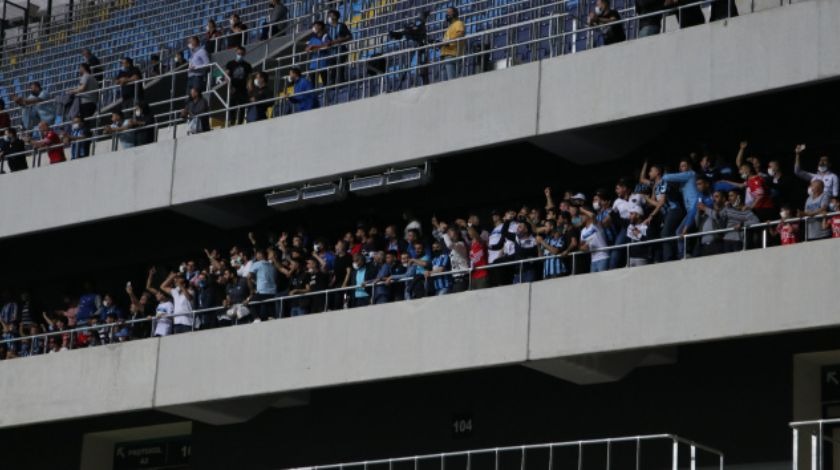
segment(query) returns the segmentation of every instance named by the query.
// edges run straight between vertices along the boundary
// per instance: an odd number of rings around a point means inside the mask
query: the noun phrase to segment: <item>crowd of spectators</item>
[[[151,54],[144,67],[138,66],[131,57],[122,57],[120,70],[112,79],[122,104],[113,111],[110,125],[95,130],[89,119],[96,114],[102,98],[98,92],[105,79],[101,62],[89,48],[83,49],[79,85],[54,100],[40,83],[34,81],[25,97],[12,95],[12,100],[22,108],[20,140],[25,147],[0,145],[0,171],[18,171],[28,167],[25,155],[6,156],[38,149],[49,151],[49,163],[59,163],[68,159],[63,148],[69,149],[70,160],[90,156],[90,139],[99,136],[114,136],[111,149],[128,148],[154,142],[157,125],[166,125],[179,119],[186,120],[190,135],[211,130],[210,105],[203,94],[207,88],[213,65],[212,54],[224,49],[236,51],[236,58],[223,65],[231,84],[228,104],[234,110],[224,114],[228,124],[265,120],[272,114],[286,114],[319,108],[330,95],[314,92],[320,87],[342,84],[348,80],[349,47],[353,34],[338,10],[332,9],[326,12],[324,21],[314,21],[305,48],[308,59],[288,70],[288,82],[269,87],[267,75],[246,61],[249,28],[235,12],[230,14],[227,29],[222,29],[212,20],[207,21],[205,33],[187,39],[187,55],[177,51],[169,63],[162,63],[160,53]],[[466,54],[466,26],[455,6],[445,9],[445,26],[440,43],[433,46],[427,32],[428,11],[418,11],[416,18],[389,33],[390,40],[405,40],[406,46],[420,49],[413,52],[411,62],[418,83],[429,83],[428,59],[432,56],[426,46],[438,49],[441,65],[440,78],[445,81],[462,75],[463,62],[458,59]],[[690,0],[635,0],[635,12],[639,17],[639,37],[660,33],[664,14],[675,14],[681,28],[706,22],[701,7]],[[179,114],[153,116],[145,99],[144,80],[186,68],[187,81],[183,108]],[[611,6],[610,0],[595,0],[594,9],[587,17],[587,24],[595,30],[596,45],[608,45],[626,40],[625,24],[620,13]],[[288,32],[289,10],[281,0],[269,0],[267,23],[259,37],[264,40]],[[708,21],[714,21],[739,15],[734,0],[713,0]],[[0,129],[10,127],[9,117],[3,110],[6,104],[0,101]],[[374,74],[383,72],[385,67],[374,56],[367,65]],[[54,131],[56,139],[41,134],[42,123]],[[275,95],[278,87],[287,100],[277,101]]]
[[[544,207],[520,206],[491,211],[487,220],[474,213],[448,220],[432,216],[426,223],[406,212],[397,226],[360,223],[337,238],[318,237],[301,229],[261,238],[251,231],[245,242],[227,250],[203,249],[203,257],[186,259],[170,272],[149,269],[141,286],[126,283],[124,292],[97,292],[87,283],[82,294],[46,308],[38,307],[28,293],[2,293],[0,317],[3,333],[0,357],[11,358],[204,329],[447,294],[496,286],[717,254],[764,246],[750,238],[767,233],[775,246],[840,236],[840,184],[828,156],[820,156],[814,172],[805,171],[799,162],[807,146],[795,145],[793,159],[764,161],[743,141],[732,164],[710,155],[692,155],[679,160],[673,170],[661,164],[645,162],[638,179],[619,179],[612,190],[599,189],[591,196],[569,189],[559,197],[548,187],[543,191]],[[46,337],[7,342],[45,332],[60,333]],[[751,231],[749,226],[775,220]]]

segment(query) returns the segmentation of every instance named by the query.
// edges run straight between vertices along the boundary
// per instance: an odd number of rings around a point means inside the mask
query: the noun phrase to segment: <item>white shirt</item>
[[[174,287],[171,289],[171,293],[173,300],[173,315],[178,315],[174,319],[174,325],[181,325],[192,326],[192,320],[191,315],[180,315],[178,314],[187,314],[192,312],[192,307],[188,298],[187,295],[183,294],[178,287]]]
[[[502,235],[502,223],[492,229],[487,242],[488,247],[497,244],[501,241]],[[501,250],[494,250],[488,249],[488,263],[492,263],[501,256]]]
[[[167,301],[159,304],[156,309],[156,321],[154,333],[155,336],[166,336],[171,333],[172,323],[172,316],[174,307],[172,302]]]
[[[602,230],[593,224],[584,228],[581,232],[581,241],[587,244],[588,248],[591,253],[591,260],[594,262],[601,261],[609,258],[609,253],[606,251],[594,251],[607,246]]]
[[[625,200],[621,198],[617,198],[614,202],[612,208],[613,210],[618,212],[621,219],[628,220],[630,217],[630,208],[634,206],[634,204],[628,200]]]

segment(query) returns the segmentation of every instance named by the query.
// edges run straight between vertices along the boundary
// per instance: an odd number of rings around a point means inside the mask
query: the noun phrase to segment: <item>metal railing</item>
[[[609,470],[641,470],[645,468],[665,468],[666,463],[671,470],[706,468],[724,469],[724,454],[718,450],[672,434],[656,434],[611,438],[581,440],[530,445],[510,446],[382,459],[306,467],[306,470],[421,470],[471,470],[478,468],[501,470],[507,468],[521,470],[567,468],[583,469],[585,462],[597,462],[600,469]]]
[[[311,304],[303,314],[324,312],[354,307],[360,298],[367,304],[387,303],[418,298],[415,294],[417,288],[426,296],[440,295],[435,287],[435,280],[445,277],[452,289],[452,293],[461,292],[454,288],[455,281],[460,282],[463,287],[462,291],[472,291],[475,275],[482,272],[495,273],[499,285],[536,282],[540,278],[541,264],[553,260],[561,260],[566,268],[566,275],[578,275],[587,271],[582,265],[581,258],[599,252],[610,253],[614,251],[624,251],[627,256],[624,266],[616,269],[632,268],[640,265],[631,263],[631,249],[659,244],[683,242],[687,245],[692,239],[713,235],[720,236],[730,233],[738,234],[744,241],[739,240],[740,251],[751,249],[765,249],[769,247],[767,233],[770,226],[777,225],[782,221],[773,221],[741,227],[694,233],[606,247],[589,251],[575,251],[570,253],[500,262],[465,269],[435,272],[429,267],[424,274],[410,273],[384,279],[377,279],[361,285],[349,285],[293,295],[281,295],[263,300],[247,301],[240,305],[248,307],[251,320],[257,315],[249,310],[255,306],[267,305],[270,318],[282,318],[293,307],[300,306],[302,300]],[[69,335],[72,350],[74,334],[103,329],[103,324],[92,326],[83,326],[0,341],[0,346],[16,343],[39,341],[44,345],[49,338]],[[187,316],[192,330],[213,321],[202,321],[207,314],[217,316],[239,305],[223,305],[177,313],[168,318]],[[808,223],[840,215],[840,211],[816,216],[785,219],[789,223],[805,224],[805,241],[810,241],[807,232]],[[154,335],[156,318],[145,317],[119,322],[110,326],[123,328],[145,323],[149,323],[150,335]],[[684,254],[669,261],[684,260],[688,258],[688,247],[683,247]],[[757,235],[756,245],[751,247],[747,241],[751,233]],[[318,310],[312,308],[313,299],[324,303]],[[46,348],[38,353],[47,353]],[[546,279],[555,277],[545,275]],[[364,292],[363,296],[355,295]]]
[[[274,95],[267,99],[235,106],[228,106],[230,93],[222,101],[228,117],[232,112],[238,114],[245,108],[262,105],[275,106],[278,112],[274,115],[284,115],[295,110],[293,102],[306,94],[319,96],[319,106],[327,106],[338,101],[334,96],[342,88],[347,90],[348,100],[365,98],[372,95],[420,85],[443,79],[443,70],[450,64],[454,65],[459,77],[485,72],[493,55],[499,52],[512,65],[543,59],[538,49],[543,48],[546,58],[575,52],[574,44],[581,40],[592,43],[596,34],[602,29],[602,25],[580,28],[564,32],[561,22],[568,14],[562,13],[517,23],[509,26],[482,31],[451,42],[477,41],[484,44],[500,33],[510,34],[524,27],[531,27],[534,31],[548,24],[548,34],[544,36],[494,47],[484,48],[455,57],[434,59],[436,50],[442,44],[434,44],[417,47],[405,47],[405,43],[389,44],[386,50],[379,45],[301,61],[296,60],[303,55],[293,49],[291,54],[280,59],[291,60],[294,66],[307,66],[323,61],[332,61],[340,56],[357,55],[377,51],[385,51],[380,55],[371,55],[357,60],[316,69],[310,72],[328,76],[340,68],[354,71],[358,78],[317,88],[306,93],[293,96],[278,96],[282,78],[290,66],[284,65],[266,69],[266,74],[274,74]],[[648,17],[660,17],[678,12],[682,8],[689,8],[708,4],[713,0],[702,0],[691,4],[650,14],[622,19],[620,23],[626,25]],[[369,75],[368,66],[383,59],[386,64],[385,69],[381,74]],[[139,83],[154,82],[171,75],[185,72],[179,69],[160,76],[143,79]],[[172,103],[185,99],[186,93],[180,94],[173,88],[168,102]],[[425,57],[422,62],[409,66],[412,57]],[[403,66],[397,70],[389,70],[390,64],[399,63]],[[169,119],[173,112],[171,108],[160,115]],[[219,64],[211,63],[212,68],[221,69]],[[521,57],[518,53],[527,51],[527,57]],[[119,86],[104,87],[113,91]],[[214,88],[208,79],[208,90]],[[224,125],[232,124],[230,119],[226,119]],[[561,4],[568,0],[559,0],[556,5]],[[102,118],[97,114],[93,119]],[[218,115],[217,111],[208,114]]]
[[[823,470],[827,467],[832,470],[835,466],[830,461],[826,466],[825,458],[827,449],[832,449],[835,453],[840,452],[840,442],[826,432],[828,428],[834,428],[840,425],[840,419],[823,419],[818,420],[791,422],[789,425],[792,431],[792,470]]]

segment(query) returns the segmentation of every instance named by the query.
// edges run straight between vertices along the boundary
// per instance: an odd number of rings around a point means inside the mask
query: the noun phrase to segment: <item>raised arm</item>
[[[640,172],[639,181],[642,184],[650,186],[652,182],[648,179],[647,174],[648,166],[648,162],[646,159],[643,164],[642,168]]]
[[[156,295],[160,292],[155,288],[154,288],[152,284],[153,280],[153,276],[155,275],[156,271],[157,270],[153,267],[149,269],[149,270],[146,282],[145,290],[155,295]]]
[[[173,283],[176,276],[176,272],[171,272],[160,286],[159,290],[171,296],[173,285]]]
[[[544,192],[546,200],[546,207],[545,205],[546,210],[556,207],[552,197],[552,192],[550,187],[545,187]]]
[[[739,145],[739,150],[736,156],[735,163],[737,168],[740,168],[744,161],[744,157],[745,151],[748,145],[748,141],[742,141]]]
[[[802,179],[810,182],[814,177],[815,175],[809,172],[801,170],[800,160],[801,154],[806,148],[805,144],[800,144],[795,147],[795,158],[794,173]]]

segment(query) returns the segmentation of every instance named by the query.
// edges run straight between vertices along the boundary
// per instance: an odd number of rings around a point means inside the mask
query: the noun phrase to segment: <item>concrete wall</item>
[[[38,231],[145,211],[169,207],[173,174],[172,169],[176,142],[170,141],[147,146],[139,147],[2,176],[0,187],[0,237]],[[43,161],[48,162],[44,154]]]
[[[132,213],[180,205],[329,176],[348,173],[524,139],[541,140],[574,129],[837,77],[840,73],[840,1],[811,0],[744,15],[734,19],[495,72],[350,103],[265,122],[172,141],[1,177],[0,193],[0,238]],[[563,141],[552,149],[563,155]]]
[[[266,396],[346,384],[513,364],[537,364],[548,359],[617,352],[754,335],[773,334],[840,325],[833,296],[837,267],[840,263],[839,241],[828,240],[793,246],[689,260],[440,297],[361,308],[85,350],[0,362],[0,427],[4,427],[108,413],[155,408],[186,416],[191,404],[251,398],[271,402]]]
[[[154,402],[155,383],[158,355],[158,339],[150,339],[135,342],[47,355],[20,361],[3,361],[0,365],[0,427],[7,427],[16,425],[151,408]]]

